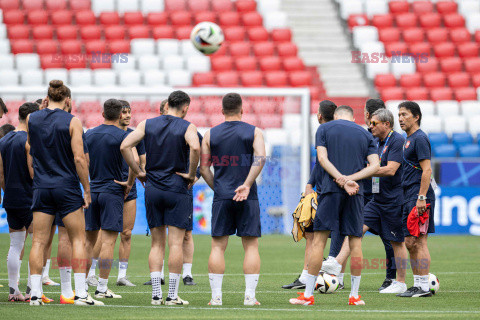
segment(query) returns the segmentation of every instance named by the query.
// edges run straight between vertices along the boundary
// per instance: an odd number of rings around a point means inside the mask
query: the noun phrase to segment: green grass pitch
[[[190,306],[180,307],[150,306],[151,287],[142,285],[149,277],[147,258],[151,239],[144,236],[134,236],[132,242],[132,253],[129,263],[128,276],[138,286],[131,288],[114,286],[118,269],[112,270],[109,287],[124,298],[105,301],[107,307],[78,307],[70,305],[58,305],[60,287],[44,287],[45,294],[56,301],[52,304],[34,308],[25,303],[7,303],[8,285],[6,265],[9,238],[7,234],[0,234],[0,284],[5,285],[0,290],[0,314],[6,319],[193,319],[303,319],[309,317],[335,319],[339,318],[366,319],[379,318],[424,319],[480,318],[480,237],[466,236],[431,236],[429,242],[432,264],[431,272],[438,276],[441,290],[432,298],[401,299],[391,295],[381,295],[376,290],[384,279],[385,271],[381,269],[367,269],[363,271],[360,291],[367,306],[348,306],[347,302],[350,285],[349,275],[345,277],[346,289],[329,295],[316,294],[316,305],[306,307],[289,305],[288,299],[296,296],[296,292],[280,289],[281,285],[291,282],[302,269],[304,242],[295,244],[289,236],[265,236],[259,241],[262,260],[261,274],[257,291],[257,298],[263,305],[252,307],[243,307],[244,281],[242,270],[243,253],[241,243],[237,237],[231,237],[226,256],[226,272],[223,285],[223,307],[209,307],[210,293],[207,264],[210,247],[210,236],[195,236],[194,278],[198,285],[193,287],[180,286],[179,295],[190,302]],[[364,238],[364,259],[384,258],[383,246],[378,237],[371,236]],[[25,290],[27,266],[25,257],[22,267],[21,290]],[[50,276],[59,283],[59,269],[51,269]],[[410,270],[407,274],[407,285],[414,284]],[[27,240],[26,258],[29,250],[31,240]],[[52,256],[56,255],[56,238]],[[163,286],[165,298],[167,286]]]

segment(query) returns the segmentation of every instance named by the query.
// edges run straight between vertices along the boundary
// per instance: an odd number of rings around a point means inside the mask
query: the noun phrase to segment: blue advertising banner
[[[462,186],[480,186],[480,162],[473,162],[453,161],[451,162],[444,162],[440,163],[440,173],[439,178],[442,185],[455,187]]]

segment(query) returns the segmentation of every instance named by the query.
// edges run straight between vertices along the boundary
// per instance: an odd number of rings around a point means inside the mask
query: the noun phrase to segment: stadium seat
[[[57,39],[60,40],[76,40],[77,38],[78,32],[78,28],[77,26],[69,25],[63,25],[65,26],[61,26],[57,27],[56,31]]]
[[[281,59],[278,57],[273,56],[271,57],[266,57],[262,58],[259,60],[260,70],[264,71],[277,71],[282,69]]]
[[[21,54],[16,54],[15,59],[16,69],[20,71],[29,70],[39,69],[40,67],[40,60],[38,55],[33,53],[23,53]]]
[[[453,42],[457,44],[465,43],[469,43],[470,42],[472,37],[471,36],[470,32],[467,29],[463,28],[456,28],[450,30],[450,37],[452,41]]]
[[[419,16],[419,19],[420,25],[423,29],[427,29],[437,28],[441,27],[441,15],[437,13],[426,13]]]
[[[152,39],[133,39],[130,43],[131,49],[131,53],[135,55],[150,55],[155,53],[155,41]]]
[[[91,70],[87,69],[74,69],[69,72],[70,77],[68,78],[70,79],[68,83],[73,86],[91,86],[92,84],[92,74]]]
[[[76,12],[75,15],[75,20],[78,26],[94,25],[96,22],[96,18],[93,12],[89,10],[81,10],[83,11]]]
[[[416,15],[413,13],[404,13],[397,15],[395,18],[395,20],[397,27],[404,29],[417,27],[418,23],[418,19]]]
[[[27,86],[39,86],[43,85],[43,73],[42,71],[37,69],[38,70],[30,70],[22,71],[20,74],[20,85]]]
[[[239,76],[237,72],[231,71],[224,71],[226,72],[221,72],[217,74],[217,84],[221,87],[237,87],[239,84]]]
[[[10,41],[11,45],[11,51],[13,54],[24,53],[34,53],[33,48],[34,46],[33,41],[24,39],[19,39],[21,40],[12,40]]]
[[[474,74],[472,77],[472,81],[473,85],[475,88],[479,88],[480,86],[480,74]]]
[[[187,26],[191,25],[192,21],[192,16],[190,12],[186,11],[176,11],[171,13],[170,18],[171,24],[174,26]]]
[[[294,43],[290,42],[286,42],[284,43],[279,43],[277,46],[278,55],[281,57],[296,57],[298,52],[298,48],[297,47]]]
[[[386,43],[399,42],[400,40],[400,30],[397,28],[383,28],[385,29],[380,29],[378,32],[379,40],[382,42]]]
[[[1,1],[0,2],[0,8],[1,8],[6,11],[9,10],[14,10],[19,9],[20,5],[20,1],[18,0],[3,0]]]
[[[52,24],[57,26],[62,25],[68,25],[72,24],[73,19],[73,15],[71,11],[69,10],[60,10],[62,11],[58,11],[52,12],[51,16],[51,20]]]
[[[90,10],[91,5],[90,0],[76,0],[69,3],[70,5],[70,9],[74,11]],[[51,0],[53,1],[55,0]]]
[[[410,44],[413,43],[423,42],[425,37],[425,34],[423,29],[419,28],[412,28],[404,30],[403,29],[403,33],[402,33],[404,41]]]
[[[186,69],[192,73],[197,72],[207,72],[211,70],[210,60],[208,57],[201,55],[197,56],[189,56],[186,60]]]
[[[17,85],[19,82],[19,73],[17,72],[19,71],[6,69],[7,70],[2,70],[2,72],[0,72],[0,85],[3,86],[8,86]]]
[[[106,41],[98,40],[93,40],[89,41],[86,41],[85,44],[85,51],[87,54],[91,54],[93,52],[97,52],[106,53],[108,52],[106,43],[104,42]]]
[[[412,54],[428,56],[428,60],[433,59],[434,59],[431,55],[432,48],[430,44],[427,42],[421,42],[419,43],[415,43],[411,44],[409,49]]]
[[[451,100],[449,101],[439,101],[436,103],[437,109],[437,113],[438,115],[443,117],[454,116],[459,114],[459,105],[457,101]]]
[[[183,11],[187,10],[187,4],[186,0],[164,0],[165,6],[165,11]]]
[[[288,57],[283,59],[283,69],[288,72],[297,71],[301,71],[305,70],[305,66],[302,59],[299,58],[295,56],[296,57]]]
[[[116,0],[116,8],[118,12],[123,13],[130,12],[134,12],[139,10],[139,5],[138,1],[124,0]]]
[[[372,26],[365,26],[361,27],[357,27],[353,28],[353,35],[352,33],[353,39],[353,43],[355,47],[359,48],[361,44],[368,42],[377,41],[379,40],[378,32],[377,28]]]
[[[468,118],[468,122],[469,132],[473,135],[477,137],[477,142],[480,143],[480,137],[478,136],[480,133],[480,115],[473,115],[475,116],[471,116]]]
[[[241,20],[240,15],[238,12],[232,11],[227,11],[229,12],[225,12],[219,13],[218,18],[219,16],[219,22],[220,26],[224,28],[225,32],[225,28],[226,28],[234,26],[239,26]]]
[[[463,133],[467,131],[466,119],[462,116],[449,116],[444,118],[444,130],[447,135],[451,135],[454,133]]]
[[[462,113],[464,116],[469,117],[473,115],[480,115],[480,101],[464,101],[460,102]]]
[[[123,20],[125,25],[131,26],[138,25],[143,25],[144,23],[144,17],[142,13],[137,11],[133,12],[125,12],[123,16]]]
[[[99,18],[100,25],[101,24],[106,26],[117,25],[120,23],[120,17],[118,12],[114,11],[110,12],[101,12]]]
[[[148,70],[143,73],[143,84],[147,86],[157,86],[166,84],[166,76],[165,72],[158,70]]]
[[[437,72],[439,69],[439,63],[437,59],[432,57],[429,57],[426,63],[418,63],[416,64],[417,70],[417,72],[424,74],[435,72]]]
[[[152,0],[141,0],[140,3],[140,8],[143,13],[150,13],[163,12],[164,10],[164,1]]]
[[[404,88],[411,88],[420,87],[422,82],[422,79],[421,74],[417,73],[412,73],[414,74],[402,74],[400,77],[400,86]]]
[[[443,132],[443,129],[442,118],[438,116],[430,116],[426,117],[422,118],[421,126],[422,130],[429,134],[432,133],[439,133]]]
[[[385,48],[385,52],[388,57],[390,57],[393,55],[401,55],[409,52],[407,43],[403,42],[393,42],[391,43],[386,43]]]
[[[217,23],[217,15],[215,12],[207,11],[202,11],[204,12],[199,12],[194,15],[194,23],[195,25],[201,22],[209,21],[212,22]]]
[[[116,75],[115,71],[108,69],[98,69],[92,71],[93,75],[93,84],[96,86],[111,86],[115,85],[116,81]],[[83,111],[83,106],[82,109]]]
[[[68,56],[64,56],[65,60],[65,68],[70,69],[82,69],[87,67],[87,63],[86,59],[82,57],[79,60],[77,55],[73,56],[75,57]]]
[[[14,68],[14,55],[10,54],[4,54],[0,55],[0,70],[10,69],[13,70]]]
[[[153,28],[152,33],[154,39],[169,39],[174,38],[174,29],[170,26],[157,26]]]
[[[448,75],[448,86],[452,87],[453,88],[457,88],[468,87],[470,84],[470,76],[468,73],[464,72],[457,72]]]
[[[457,11],[457,5],[455,2],[451,1],[445,1],[447,0],[443,1],[438,1],[436,5],[437,11],[441,14],[443,15],[451,13],[456,13]]]
[[[141,83],[141,76],[140,72],[133,70],[124,70],[118,74],[119,78],[119,85],[122,86],[139,86]]]
[[[480,156],[480,146],[475,144],[471,144],[469,145],[461,146],[459,149],[459,156],[462,158],[477,158],[477,160]]]
[[[395,87],[396,85],[396,79],[394,75],[392,74],[377,74],[375,77],[374,84],[376,88],[381,89],[387,88],[390,87]]]
[[[193,86],[213,86],[215,82],[215,74],[212,72],[205,72],[203,73],[196,73],[193,75],[192,82]]]
[[[44,1],[42,0],[24,0],[26,1],[22,1],[22,6],[24,10],[29,11],[36,10],[40,10],[44,9]]]
[[[116,61],[113,63],[118,64],[120,59],[121,58],[115,58],[115,56],[113,56],[112,59],[107,59],[95,58],[89,58],[90,63],[89,67],[93,70],[100,69],[111,69],[112,64],[112,60]]]
[[[256,2],[253,0],[237,0],[236,3],[236,7],[237,11],[242,13],[254,11],[256,10]]]
[[[48,69],[44,71],[44,73],[45,83],[49,83],[51,80],[55,80],[56,79],[64,81],[66,83],[68,83],[68,73],[66,69]]]
[[[404,74],[411,74],[415,73],[416,70],[415,63],[411,62],[409,63],[405,63],[401,62],[399,63],[391,63],[391,70],[392,72],[397,78]]]
[[[440,158],[453,158],[457,156],[456,147],[450,144],[443,144],[445,145],[440,145],[433,148],[433,153],[435,157]]]
[[[439,58],[446,57],[451,57],[455,55],[455,46],[453,43],[449,42],[443,42],[445,43],[440,43],[433,46],[434,53],[436,57],[441,57]]]
[[[142,25],[139,25],[135,26],[131,26],[128,30],[129,38],[132,39],[145,39],[150,38],[150,29],[148,26]]]
[[[432,44],[435,44],[444,42],[448,41],[448,30],[444,28],[435,28],[427,30],[427,37],[428,41]]]
[[[233,69],[233,60],[231,56],[212,56],[211,59],[211,66],[213,71],[219,72],[224,71],[228,71]]]
[[[229,0],[213,0],[211,1],[212,11],[219,12],[226,12],[234,10],[233,2]]]
[[[8,29],[8,38],[12,40],[27,39],[31,38],[30,37],[30,27],[26,25],[18,25],[14,26],[10,26]]]
[[[452,13],[444,16],[443,19],[445,27],[450,28],[461,28],[465,27],[465,20],[462,15],[456,13]]]
[[[190,35],[193,28],[194,27],[188,26],[182,26],[184,27],[179,27],[177,28],[175,34],[177,39],[184,40],[190,39]]]
[[[479,46],[480,48],[479,44],[472,42],[465,42],[467,43],[458,44],[457,49],[459,57],[463,58],[478,57],[480,53]]]
[[[49,16],[47,12],[43,10],[33,10],[35,11],[28,12],[27,15],[27,20],[30,25],[43,25],[48,24]]]
[[[243,72],[240,74],[241,82],[242,86],[249,87],[261,87],[263,84],[263,73],[259,71],[245,71],[247,72]]]
[[[389,14],[382,14],[378,15],[374,15],[372,19],[372,25],[379,29],[393,27],[393,16]]]
[[[480,12],[480,2],[479,2],[475,0],[463,0],[458,3],[459,7],[458,8],[458,12],[463,15],[466,16],[473,12]]]
[[[270,87],[286,87],[288,83],[288,77],[286,72],[282,71],[273,71],[271,72],[266,72],[265,75],[265,81],[267,86]]]
[[[275,51],[275,47],[273,42],[269,41],[265,41],[267,42],[263,42],[255,43],[253,46],[253,51],[255,56],[260,57],[266,56],[270,56],[274,55]]]
[[[425,100],[429,99],[429,91],[427,88],[423,87],[413,87],[406,90],[405,91],[407,100],[415,101],[420,100]]]
[[[451,88],[434,88],[430,90],[430,94],[431,98],[433,101],[446,100],[452,100],[453,98],[453,92]]]
[[[164,56],[162,63],[163,67],[163,69],[167,71],[184,69],[184,59],[182,56],[174,55],[166,55],[168,56]]]
[[[80,36],[82,40],[100,40],[102,36],[102,30],[100,26],[94,25],[88,25],[80,28]]]
[[[405,92],[403,88],[393,87],[389,88],[386,88],[381,91],[381,96],[382,100],[386,101],[391,100],[404,100],[405,96]]]
[[[61,42],[60,43],[60,49],[61,53],[65,55],[74,54],[78,54],[82,53],[82,44],[80,41],[76,40],[66,40]]]
[[[387,63],[379,63],[371,64],[373,63],[369,64],[366,64],[366,68],[367,78],[370,79],[374,79],[377,74],[386,74],[390,73],[390,69],[389,71],[390,65]]]
[[[250,12],[243,14],[241,17],[242,24],[247,27],[262,26],[263,24],[263,20],[261,15],[257,12]]]
[[[353,14],[348,17],[347,23],[350,29],[350,30],[358,26],[365,26],[369,25],[369,19],[367,15],[365,14]]]
[[[248,42],[235,42],[230,44],[230,55],[234,57],[246,56],[250,55],[251,51],[251,44]]]
[[[109,49],[110,53],[129,53],[130,51],[130,45],[129,41],[123,40],[116,40],[109,43]]]
[[[447,144],[449,143],[449,139],[446,133],[442,132],[443,133],[430,133],[428,136],[432,148],[436,148],[435,147],[443,144]]]
[[[41,26],[37,26],[34,28],[32,28],[32,35],[33,39],[38,40],[54,39],[53,38],[53,27],[49,25],[43,25]]]
[[[470,73],[472,74],[476,74],[480,73],[480,57],[474,57],[476,58],[471,58],[465,59],[464,63],[465,65],[465,70]]]
[[[267,41],[269,39],[269,35],[267,30],[263,27],[252,27],[247,30],[247,34],[250,41],[255,42]]]
[[[448,57],[441,60],[440,61],[440,68],[442,72],[446,73],[450,73],[459,72],[463,70],[463,64],[461,59],[457,57]]]
[[[312,82],[312,75],[310,72],[306,71],[294,71],[296,72],[292,72],[288,73],[289,82],[291,86],[296,87],[305,87],[309,86]]]
[[[160,55],[168,55],[172,54],[173,55],[179,54],[179,41],[175,39],[160,39],[162,40],[157,40],[156,44],[157,46],[157,53]]]
[[[224,28],[224,32],[225,40],[231,42],[237,42],[244,41],[245,39],[246,33],[245,29],[239,26],[235,26],[231,27]]]
[[[60,59],[57,55],[49,54],[45,54],[41,56],[40,57],[40,61],[42,70],[43,69],[55,69],[64,68],[64,63],[63,59]]]
[[[122,40],[126,38],[126,29],[124,26],[116,25],[109,25],[111,26],[106,26],[104,30],[105,38],[107,40],[111,41],[118,40]]]
[[[421,1],[416,1],[412,3],[412,11],[418,15],[420,16],[421,15],[427,13],[433,12],[434,8],[434,6],[432,2],[428,1],[424,1],[420,0]]]
[[[433,115],[435,112],[435,104],[433,101],[429,100],[417,100],[416,102],[418,103],[421,108],[423,116],[424,115]]]
[[[23,24],[25,20],[25,14],[23,11],[17,10],[9,10],[8,13],[3,15],[3,23],[5,23],[7,25],[16,25]]]
[[[371,0],[365,2],[365,11],[366,15],[370,18],[374,16],[375,15],[381,14],[385,14],[389,12],[388,4],[387,1],[381,0]]]
[[[454,93],[455,99],[459,101],[466,100],[473,100],[477,99],[477,93],[475,88],[469,87],[465,87],[461,88],[458,88],[454,89]]]
[[[452,142],[453,144],[457,149],[463,146],[472,144],[473,142],[473,137],[470,133],[466,132],[461,132],[457,133],[453,133],[452,136]]]
[[[477,34],[480,30],[480,13],[478,12],[476,13],[471,13],[467,16],[467,20],[466,25],[467,29],[473,34],[474,33],[476,33],[476,38],[478,42],[478,36]]]
[[[161,65],[160,66],[160,61],[159,56],[152,54],[145,54],[147,55],[142,55],[138,60],[138,68],[140,71],[155,70],[159,70]]]
[[[257,70],[257,60],[255,57],[251,56],[246,56],[244,57],[238,57],[235,61],[235,65],[237,70],[240,71],[253,71]]]
[[[389,9],[391,13],[396,14],[404,13],[409,12],[409,4],[407,1],[403,0],[398,0],[400,1],[390,1],[389,4]]]
[[[147,24],[153,27],[153,26],[166,25],[168,22],[168,14],[165,12],[149,12],[147,16]]]

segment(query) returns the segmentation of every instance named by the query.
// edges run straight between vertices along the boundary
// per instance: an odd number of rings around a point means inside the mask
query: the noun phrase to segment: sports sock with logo
[[[81,298],[83,298],[87,297],[86,287],[86,283],[85,278],[86,280],[86,274],[84,273],[74,273],[75,289],[75,295]]]
[[[92,262],[90,270],[89,268],[88,277],[90,277],[95,276],[97,263],[98,261],[98,259],[96,259],[92,258]]]
[[[169,285],[168,298],[170,298],[174,300],[177,298],[178,294],[178,290],[179,284],[180,274],[173,273],[169,273]]]
[[[59,268],[61,283],[61,294],[66,298],[70,298],[74,296],[74,294],[72,289],[71,276],[72,268],[70,267],[61,267]]]
[[[307,274],[305,283],[306,287],[305,289],[304,296],[306,298],[310,298],[312,295],[313,297],[313,293],[315,286],[315,284],[317,276],[309,274]]]
[[[414,279],[414,287],[420,287],[420,276],[418,275],[413,275]]]
[[[255,298],[255,293],[259,278],[259,274],[245,274],[245,285],[246,283],[245,297],[249,296],[251,298]]]
[[[304,269],[302,272],[300,278],[299,276],[299,281],[304,284],[305,284],[306,280],[306,275],[308,274],[308,270]]]
[[[161,272],[157,272],[151,272],[152,290],[152,298],[156,297],[161,298],[162,298],[161,279]]]
[[[350,297],[358,298],[358,294],[361,278],[361,276],[355,276],[351,275],[351,288]]]
[[[212,292],[212,299],[214,299],[219,296],[221,300],[222,298],[222,290],[223,274],[218,274],[208,273],[209,277],[210,285]]]
[[[344,285],[344,273],[340,273],[338,277],[339,283],[340,285]]]
[[[97,291],[104,293],[107,291],[108,287],[108,277],[107,279],[99,278],[98,281]]]
[[[43,270],[42,277],[43,278],[49,277],[49,272],[51,261],[51,259],[47,259],[46,263]]]
[[[183,273],[182,278],[184,278],[188,276],[190,277],[194,277],[192,275],[192,264],[190,263],[184,263],[183,266]]]
[[[15,290],[15,294],[19,293],[18,282],[19,277],[20,261],[20,255],[24,244],[25,236],[25,230],[20,232],[10,232],[10,247],[8,252],[7,261],[7,266],[9,282],[9,287]]]
[[[126,273],[128,268],[128,261],[124,262],[119,262],[119,269],[117,281],[118,280],[126,277]]]
[[[31,292],[31,296],[34,297],[41,298],[42,294],[42,280],[41,282],[42,275],[40,274],[32,274],[31,276],[30,274],[32,288]]]
[[[422,275],[424,276],[419,276],[420,280],[419,279],[421,289],[428,292],[429,290],[429,275]]]

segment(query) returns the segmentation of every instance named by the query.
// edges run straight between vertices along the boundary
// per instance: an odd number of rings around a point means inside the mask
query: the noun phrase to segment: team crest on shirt
[[[405,143],[405,148],[408,148],[410,145],[410,140],[407,140],[406,145]]]

